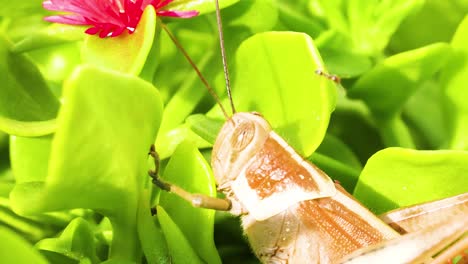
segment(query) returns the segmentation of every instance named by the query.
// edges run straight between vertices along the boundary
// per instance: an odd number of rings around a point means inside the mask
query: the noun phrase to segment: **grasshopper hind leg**
[[[192,204],[192,206],[197,207],[218,210],[225,211],[229,211],[231,208],[231,204],[230,200],[213,197],[208,196],[203,194],[197,194],[191,193],[178,186],[165,181],[159,177],[159,167],[160,159],[154,145],[152,145],[148,154],[153,157],[155,164],[155,169],[147,172],[152,179],[152,183],[159,187],[159,188],[163,190],[174,194]]]

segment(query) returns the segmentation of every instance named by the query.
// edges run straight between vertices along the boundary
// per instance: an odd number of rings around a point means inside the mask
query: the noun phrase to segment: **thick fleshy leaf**
[[[60,97],[62,85],[63,81],[70,76],[74,69],[82,63],[80,53],[82,42],[74,42],[70,43],[65,43],[61,45],[53,45],[34,50],[28,52],[28,54],[38,67],[46,80],[49,81],[52,90],[57,97]]]
[[[422,83],[415,93],[410,97],[404,107],[403,116],[411,130],[415,142],[418,149],[437,149],[445,147],[449,138],[446,124],[447,120],[450,116],[445,113],[444,108],[443,93],[441,86],[434,81],[430,80]]]
[[[321,144],[317,150],[317,152],[327,156],[332,157],[337,160],[350,166],[358,170],[362,170],[362,166],[359,160],[350,148],[338,138],[330,134],[327,134]]]
[[[0,241],[0,259],[5,263],[30,263],[45,264],[49,263],[45,258],[22,238],[11,231],[3,227],[0,227],[0,237],[2,238]]]
[[[147,59],[150,60],[155,58],[147,58],[150,52],[155,38],[156,22],[156,13],[153,6],[149,5],[145,9],[137,28],[132,35],[126,31],[117,37],[109,38],[102,38],[92,35],[86,36],[82,51],[82,55],[83,61],[94,65],[135,75],[139,75],[143,68]]]
[[[213,144],[208,142],[197,134],[192,131],[187,124],[183,124],[175,128],[166,132],[160,132],[157,137],[156,144],[158,147],[157,151],[161,159],[165,159],[172,155],[175,150],[179,144],[185,141],[189,141],[195,144],[199,148],[206,148],[211,146]]]
[[[94,67],[87,66],[78,69],[65,84],[64,91],[64,102],[59,115],[59,128],[56,132],[52,144],[47,177],[45,182],[30,182],[17,185],[11,194],[12,206],[17,212],[22,214],[78,208],[97,209],[110,218],[113,224],[114,236],[111,253],[115,257],[121,259],[133,259],[137,257],[136,215],[139,194],[144,179],[140,177],[146,176],[147,152],[156,135],[161,117],[162,103],[154,86],[136,77],[112,71],[107,71]]]
[[[272,127],[292,145],[297,151],[306,156],[310,155],[318,146],[324,137],[331,113],[335,106],[336,93],[333,82],[315,73],[317,69],[326,71],[319,54],[311,38],[303,33],[287,32],[269,32],[255,35],[242,43],[237,53],[237,73],[234,91],[234,100],[238,111],[258,111],[271,123]],[[243,98],[237,102],[236,98]]]
[[[409,1],[403,0],[394,1],[360,0],[354,1],[321,1],[317,4],[323,15],[329,24],[330,28],[348,36],[351,40],[350,46],[358,53],[373,56],[379,56],[387,45],[392,35],[397,29],[400,23],[410,14],[418,10],[424,2],[423,0],[413,0]]]
[[[53,119],[45,121],[29,121],[25,122],[7,118],[0,116],[0,129],[9,134],[27,137],[31,137],[42,136],[47,135],[52,133],[56,130],[57,124],[56,119]]]
[[[5,37],[0,34],[0,81],[2,84],[2,89],[0,89],[0,129],[8,133],[12,134],[28,136],[32,135],[34,136],[47,134],[53,131],[54,123],[46,120],[54,119],[57,113],[59,106],[59,102],[49,89],[42,76],[33,63],[25,56],[11,52],[11,45]]]
[[[399,148],[388,148],[378,152],[370,158],[363,170],[355,189],[354,196],[370,209],[376,213],[382,213],[400,207],[412,205],[428,201],[440,199],[463,193],[468,192],[468,187],[465,176],[468,169],[468,152],[462,151],[421,151]]]
[[[181,263],[191,263],[195,264],[200,263],[204,263],[197,255],[185,236],[178,226],[171,218],[169,214],[165,211],[163,207],[159,206],[157,208],[157,216],[160,223],[166,239],[170,252],[171,256],[171,260],[176,264]],[[192,222],[192,224],[196,224],[196,222]]]
[[[189,11],[193,10],[197,11],[201,14],[212,12],[215,10],[215,4],[214,0],[175,0],[162,9],[166,10]],[[241,0],[219,0],[220,9],[221,8],[227,7],[236,3]]]
[[[424,1],[424,5],[416,12],[405,19],[392,37],[389,47],[390,50],[398,52],[414,49],[437,42],[449,42],[457,28],[458,24],[461,22],[468,11],[468,2],[464,0],[452,0],[448,1]],[[421,30],[425,28],[431,30]]]
[[[201,84],[198,75],[191,68],[189,73],[185,75],[184,81],[180,85],[175,93],[165,105],[164,117],[161,126],[161,131],[163,133],[175,128],[184,122],[186,117],[191,114],[206,93],[206,89],[200,86]],[[219,70],[214,67],[210,64],[215,56],[214,52],[205,52],[201,57],[197,64],[200,70],[204,70],[209,67],[210,71],[205,73],[210,75]]]
[[[447,110],[447,115],[449,123],[450,137],[448,144],[450,148],[468,150],[468,109],[466,99],[468,96],[468,92],[465,85],[468,83],[468,47],[466,44],[468,40],[468,17],[467,15],[459,26],[455,35],[452,40],[451,45],[454,51],[453,54],[441,75],[441,82],[444,88],[444,91]]]
[[[81,40],[84,38],[83,30],[84,29],[76,26],[65,25],[61,24],[52,24],[45,28],[34,33],[19,41],[13,46],[12,50],[17,53],[27,52],[33,50],[66,43]]]
[[[70,219],[62,218],[66,221],[55,221],[58,219],[51,217],[48,219],[45,217],[23,217],[16,214],[12,211],[10,205],[9,194],[14,187],[14,183],[6,179],[0,179],[0,225],[5,226],[28,241],[37,241],[45,237],[51,236],[55,234],[65,226]],[[0,175],[1,177],[5,175]]]
[[[254,33],[258,33],[270,30],[276,25],[278,18],[278,8],[275,2],[268,0],[242,0],[244,1],[239,1],[239,3],[233,6],[228,10],[224,11],[223,21],[229,21],[229,27],[243,26],[247,27]]]
[[[333,179],[339,181],[344,188],[350,192],[352,192],[358,179],[362,166],[358,159],[349,147],[339,139],[331,135],[327,134],[318,149],[308,159],[329,175]]]
[[[323,21],[319,18],[320,14],[308,12],[307,8],[308,4],[312,4],[312,1],[275,1],[278,7],[279,15],[279,19],[284,26],[289,30],[299,32],[303,32],[314,38],[318,36],[325,28]],[[317,1],[314,1],[316,7],[318,5]],[[323,13],[323,10],[320,11]]]
[[[193,131],[202,138],[212,145],[214,144],[217,136],[221,128],[225,121],[223,120],[210,118],[204,115],[198,114],[190,116],[186,119],[186,122],[192,131]]]
[[[183,233],[192,247],[203,260],[208,263],[220,263],[220,259],[215,247],[213,237],[213,233],[214,217],[215,211],[208,209],[194,208],[190,203],[171,193],[162,192],[160,196],[159,205],[164,208]],[[216,193],[215,181],[209,165],[193,143],[189,142],[184,142],[178,146],[171,158],[164,172],[163,178],[168,181],[192,193],[199,193],[215,197]],[[163,229],[167,239],[167,231]],[[197,228],[193,227],[196,222]]]
[[[377,151],[384,147],[381,138],[369,112],[369,110],[362,101],[354,100],[349,99],[344,93],[339,93],[336,108],[331,117],[330,124],[327,132],[337,137],[345,143],[358,157],[362,165]]]
[[[57,238],[50,238],[39,241],[35,246],[37,248],[43,251],[54,252],[80,262],[98,263],[98,259],[96,255],[96,250],[94,240],[94,233],[89,223],[85,220],[81,218],[77,218],[72,221],[69,224]]]
[[[371,59],[367,56],[356,52],[351,49],[342,48],[350,43],[350,39],[342,34],[333,30],[329,30],[321,34],[315,41],[316,44],[325,63],[325,64],[330,72],[337,75],[341,78],[349,78],[356,77],[369,70],[372,66]]]
[[[398,54],[388,58],[362,76],[353,86],[348,92],[348,96],[352,98],[356,98],[364,100],[375,116],[380,120],[392,119],[398,114],[408,98],[413,94],[420,83],[430,78],[445,65],[450,54],[451,49],[448,44],[442,43],[437,43],[422,48]]]
[[[145,191],[141,194],[139,203],[137,223],[138,233],[142,247],[144,253],[147,261],[150,264],[167,264],[171,263],[167,244],[163,233],[160,227],[155,225],[155,222],[151,214],[149,195],[147,191]]]
[[[52,135],[47,136],[27,138],[29,137],[23,137],[11,136],[10,143],[10,152],[11,166],[15,176],[15,182],[18,184],[37,181],[45,181],[47,176],[48,164],[52,139]]]

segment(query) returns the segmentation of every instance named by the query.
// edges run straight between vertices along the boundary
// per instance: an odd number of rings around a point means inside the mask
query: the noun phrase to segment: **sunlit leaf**
[[[19,53],[25,52],[41,48],[43,48],[75,41],[82,40],[85,36],[83,33],[83,28],[74,26],[59,24],[51,24],[51,25],[28,36],[15,44],[12,49],[14,52]]]
[[[467,192],[466,177],[463,177],[468,169],[468,152],[460,151],[420,151],[398,148],[388,148],[378,152],[373,156],[369,160],[362,172],[353,195],[365,205],[376,213],[382,213],[396,208],[444,198]]]
[[[446,63],[451,51],[449,45],[444,43],[437,43],[418,49],[398,54],[388,58],[362,76],[353,86],[349,91],[348,95],[352,98],[358,98],[364,100],[376,117],[380,119],[390,119],[400,112],[402,107],[406,101],[415,91],[419,87],[418,84],[428,79]]]
[[[140,198],[138,212],[137,225],[138,233],[140,240],[146,259],[149,264],[162,264],[171,263],[167,244],[163,233],[160,227],[155,225],[155,221],[153,220],[153,216],[151,216],[151,211],[149,202],[149,195],[146,191],[142,193]]]
[[[213,241],[214,210],[207,209],[195,208],[188,202],[173,194],[165,192],[161,192],[159,204],[164,208],[183,233],[192,247],[193,247],[199,256],[208,263],[220,263],[220,259]],[[163,178],[168,181],[192,193],[199,193],[216,197],[216,190],[214,178],[208,164],[200,153],[192,143],[188,142],[184,142],[176,149],[169,162],[164,172]],[[192,228],[196,222],[197,228]],[[163,226],[163,230],[167,236]]]
[[[11,134],[30,136],[44,135],[52,132],[55,127],[54,121],[47,121],[55,118],[59,107],[59,102],[49,89],[42,76],[34,64],[28,58],[23,55],[11,52],[11,45],[7,39],[2,35],[0,35],[0,81],[2,84],[2,89],[0,89],[0,129]]]
[[[215,1],[213,0],[174,0],[168,5],[163,9],[165,10],[169,10],[188,11],[195,10],[199,12],[199,14],[205,14],[203,13],[213,12],[215,9]],[[221,8],[223,8],[239,2],[239,0],[219,0],[220,9]]]
[[[233,27],[240,26],[245,26],[251,29],[252,32],[257,33],[266,31],[272,29],[276,25],[278,17],[278,8],[274,1],[268,0],[245,0],[241,1],[232,7],[230,7],[234,10],[229,10],[224,17],[224,19],[230,21],[229,26]],[[229,14],[234,15],[233,17],[229,17]],[[242,13],[242,16],[237,15]]]
[[[237,54],[237,72],[234,90],[234,98],[238,111],[258,111],[268,120],[276,131],[281,135],[298,151],[306,156],[311,154],[316,149],[323,139],[331,113],[334,109],[336,93],[333,82],[316,74],[316,69],[325,70],[322,60],[311,38],[304,34],[292,32],[269,32],[255,35],[242,43]]]
[[[100,38],[94,35],[90,35],[86,36],[82,51],[83,61],[94,65],[127,73],[137,75],[141,72],[153,45],[156,25],[156,13],[153,6],[149,5],[144,12],[137,28],[132,35],[126,31],[117,37],[109,38]],[[154,59],[149,57],[149,60]]]
[[[36,250],[30,245],[22,238],[4,227],[0,227],[0,237],[2,237],[0,244],[0,258],[2,262],[9,263],[30,263],[45,264],[49,263],[44,257],[40,255],[38,251]]]
[[[172,261],[177,264],[180,263],[203,263],[197,255],[185,236],[177,225],[166,212],[163,207],[157,206],[157,216],[167,241],[171,256]]]
[[[446,68],[442,73],[441,82],[444,88],[445,100],[447,111],[447,115],[450,132],[449,147],[456,149],[461,149],[468,150],[468,110],[466,98],[468,98],[468,90],[465,88],[468,81],[468,48],[466,44],[468,40],[468,17],[467,15],[459,26],[455,35],[452,40],[451,45],[454,51],[452,56],[449,61]]]
[[[32,182],[17,184],[11,195],[13,208],[19,213],[26,214],[77,208],[86,208],[95,209],[108,216],[113,224],[114,238],[111,251],[114,257],[133,261],[137,256],[138,245],[135,226],[139,193],[143,183],[142,177],[146,175],[147,152],[156,135],[162,113],[162,103],[154,86],[131,75],[123,75],[117,72],[101,70],[94,67],[84,67],[78,69],[66,83],[64,90],[64,104],[60,111],[58,121],[60,125],[53,138],[48,168],[48,175],[44,182]]]
[[[96,250],[94,240],[94,234],[92,229],[88,222],[81,218],[75,218],[63,231],[59,237],[46,239],[39,241],[36,245],[37,248],[43,251],[54,252],[75,260],[93,263],[98,263],[98,259],[96,255]]]

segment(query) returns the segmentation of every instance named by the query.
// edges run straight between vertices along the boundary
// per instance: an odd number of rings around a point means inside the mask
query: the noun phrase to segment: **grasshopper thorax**
[[[263,220],[273,216],[302,201],[335,195],[336,190],[331,179],[319,169],[306,161],[299,155],[279,136],[274,132],[268,122],[259,113],[243,113],[235,114],[225,123],[220,132],[213,148],[212,159],[212,167],[220,190],[224,192],[231,201],[233,214],[242,214],[247,213],[257,220]]]
[[[222,186],[236,179],[240,171],[251,158],[257,153],[269,136],[269,134],[272,129],[268,122],[259,114],[255,112],[251,113],[241,112],[233,115],[223,126],[214,144],[211,163],[218,185]]]

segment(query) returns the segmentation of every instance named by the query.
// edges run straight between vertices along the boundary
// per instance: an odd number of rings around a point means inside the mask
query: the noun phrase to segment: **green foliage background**
[[[212,145],[224,120],[220,110],[195,73],[161,27],[163,22],[174,33],[227,106],[213,0],[176,0],[168,7],[178,10],[200,10],[200,16],[190,19],[159,19],[152,8],[147,8],[135,34],[108,39],[84,35],[84,28],[50,24],[41,20],[47,13],[39,0],[11,1],[0,0],[0,198],[0,259],[6,263],[257,263],[244,239],[238,220],[225,213],[193,208],[179,198],[153,187],[146,172],[154,166],[147,154],[153,142],[162,158],[162,177],[191,191],[217,196],[216,186],[209,163]],[[278,133],[301,154],[319,166],[377,214],[404,206],[468,192],[468,184],[468,45],[468,2],[464,0],[439,1],[435,0],[305,0],[291,1],[269,0],[220,0],[221,4],[228,61],[232,78],[234,103],[239,111],[257,111],[262,113]],[[339,75],[342,81],[340,86],[314,73],[317,69]],[[150,208],[155,206],[158,213],[151,217]]]

